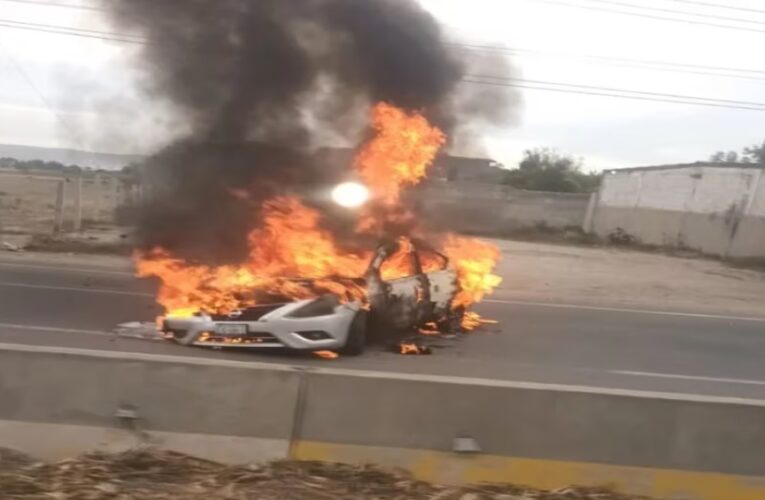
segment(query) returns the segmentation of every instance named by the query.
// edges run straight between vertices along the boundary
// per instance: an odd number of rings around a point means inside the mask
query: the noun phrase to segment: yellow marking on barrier
[[[294,448],[293,459],[348,463],[374,463],[382,466],[408,470],[418,479],[442,484],[493,483],[515,483],[541,489],[554,489],[569,485],[592,486],[609,486],[620,492],[661,498],[691,500],[765,500],[765,477],[757,477],[690,471],[623,466],[603,464],[520,458],[481,454],[465,455],[426,450],[327,443],[321,442],[299,441]]]

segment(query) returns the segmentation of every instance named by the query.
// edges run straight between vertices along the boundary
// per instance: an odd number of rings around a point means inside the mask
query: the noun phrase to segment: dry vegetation
[[[565,488],[554,492],[545,492],[513,486],[442,487],[415,480],[405,474],[386,472],[371,466],[357,466],[311,462],[276,462],[262,466],[227,466],[171,452],[152,449],[139,449],[115,455],[93,454],[52,464],[44,464],[12,451],[0,449],[0,491],[4,500],[107,500],[167,500],[171,499],[240,500],[336,499],[459,500],[639,500],[639,497],[626,496],[602,489]]]

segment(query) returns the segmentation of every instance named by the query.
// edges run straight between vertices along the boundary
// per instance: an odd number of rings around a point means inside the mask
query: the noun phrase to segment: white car
[[[456,274],[449,266],[448,259],[421,242],[413,241],[409,255],[410,275],[387,281],[383,279],[384,267],[389,258],[399,250],[399,243],[392,243],[379,247],[362,281],[367,290],[368,309],[359,302],[341,303],[336,296],[328,295],[313,299],[253,306],[224,315],[201,313],[190,318],[165,317],[162,327],[164,335],[182,344],[215,347],[256,348],[284,348],[310,351],[331,350],[350,355],[360,354],[365,348],[368,329],[373,328],[380,330],[407,330],[432,322],[453,328],[459,323],[460,313],[451,309],[451,303],[458,289]],[[422,258],[427,253],[429,263],[438,262],[436,271],[422,272]]]

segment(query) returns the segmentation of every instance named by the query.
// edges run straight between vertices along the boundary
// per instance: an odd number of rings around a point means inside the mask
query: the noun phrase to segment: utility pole
[[[84,172],[80,171],[76,178],[75,187],[74,212],[73,229],[74,232],[80,232],[82,229],[82,200],[83,178],[83,173]]]
[[[60,233],[63,231],[64,213],[64,207],[65,187],[66,179],[63,178],[57,181],[56,192],[55,212],[54,233]]]

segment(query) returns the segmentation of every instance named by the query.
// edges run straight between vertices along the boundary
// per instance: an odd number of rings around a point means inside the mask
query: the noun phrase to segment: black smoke
[[[255,207],[266,197],[285,192],[304,193],[335,180],[339,172],[313,155],[317,136],[330,133],[340,137],[354,137],[350,124],[374,102],[385,101],[404,108],[422,111],[435,123],[448,131],[456,124],[452,96],[463,75],[463,67],[445,43],[441,29],[433,17],[412,0],[113,0],[105,2],[116,28],[146,37],[140,56],[146,88],[153,95],[167,100],[181,113],[183,127],[190,130],[188,136],[151,158],[146,169],[153,181],[152,203],[140,215],[140,236],[144,247],[163,246],[187,257],[210,262],[233,261],[242,258],[246,250],[246,234],[253,225]]]

